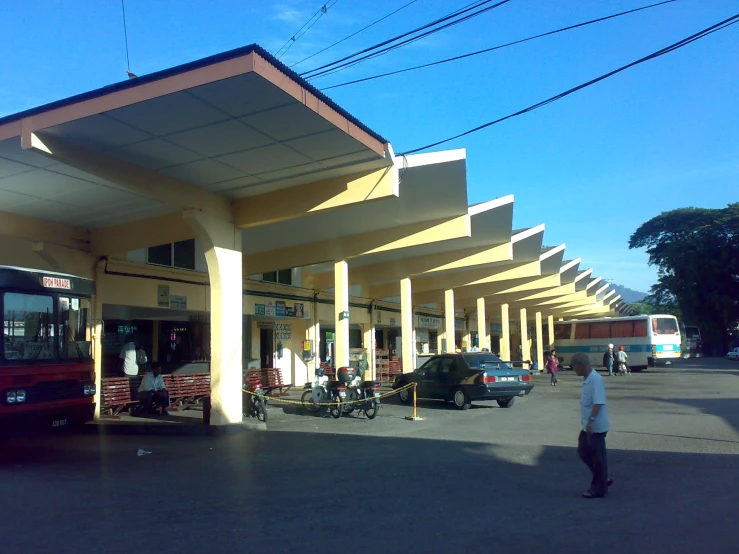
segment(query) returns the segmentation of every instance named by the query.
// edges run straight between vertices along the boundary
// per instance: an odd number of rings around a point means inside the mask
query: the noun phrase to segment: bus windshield
[[[677,320],[673,317],[664,317],[662,318],[652,318],[652,333],[656,335],[674,335],[679,333],[679,330]]]
[[[56,342],[54,319],[53,297],[46,295],[6,292],[3,297],[4,315],[3,320],[4,342],[4,356],[6,360],[46,360],[55,358]]]

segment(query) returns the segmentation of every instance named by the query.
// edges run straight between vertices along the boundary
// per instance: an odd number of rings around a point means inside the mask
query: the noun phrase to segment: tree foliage
[[[735,328],[739,319],[739,203],[733,203],[722,209],[684,208],[662,213],[641,225],[631,236],[629,243],[629,248],[645,248],[649,256],[649,264],[658,266],[658,282],[652,288],[649,300],[652,304],[667,306],[671,303],[677,303],[685,321],[701,327],[704,338],[718,346],[726,344],[730,330]]]

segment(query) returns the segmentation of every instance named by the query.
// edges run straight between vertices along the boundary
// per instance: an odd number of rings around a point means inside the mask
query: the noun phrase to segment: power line
[[[448,138],[404,152],[397,155],[406,155],[429,149],[476,132],[496,124],[539,108],[558,100],[644,62],[652,60],[676,50],[716,32],[739,22],[739,14],[735,15],[662,49],[594,79],[514,113],[476,127]]]
[[[276,55],[277,59],[287,53],[297,40],[310,30],[325,13],[340,0],[332,0],[334,1],[325,3],[309,20],[277,51]]]
[[[125,8],[124,0],[121,0],[123,22],[124,36],[126,54],[127,68],[127,73],[130,79],[137,77],[131,72],[130,67],[129,50],[127,32]]]
[[[468,13],[465,17],[442,26],[427,32],[424,36],[437,32],[457,23],[468,20],[469,18],[474,17],[510,1],[511,0],[503,0],[492,6],[481,8],[487,4],[489,4],[494,0],[484,0],[475,2],[424,25],[366,48],[355,53],[335,61],[302,73],[301,76],[308,79],[317,77],[332,70],[352,64],[372,56],[371,52],[377,51],[390,44],[409,36],[449,21],[463,14]],[[347,61],[367,53],[368,55],[361,60]],[[473,12],[471,15],[467,12]],[[478,12],[474,12],[480,8]]]
[[[290,66],[292,68],[326,51],[372,27],[418,1],[419,0],[412,0],[399,8],[368,25],[332,44],[305,58]]]
[[[460,60],[490,52],[537,39],[586,26],[611,19],[671,3],[678,0],[665,0],[665,1],[603,17],[540,34],[534,36],[481,50],[437,61],[359,79],[323,88],[322,90],[328,90],[377,79],[425,68]]]

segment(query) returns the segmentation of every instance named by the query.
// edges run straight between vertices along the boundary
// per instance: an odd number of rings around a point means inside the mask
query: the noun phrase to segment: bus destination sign
[[[42,282],[43,286],[46,288],[53,288],[64,289],[71,290],[71,281],[68,279],[60,278],[56,277],[44,276]]]

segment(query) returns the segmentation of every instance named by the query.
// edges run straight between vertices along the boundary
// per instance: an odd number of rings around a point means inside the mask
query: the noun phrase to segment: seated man
[[[157,413],[151,408],[154,403],[155,409],[159,407],[161,415],[169,415],[167,409],[169,406],[169,393],[166,389],[161,371],[161,365],[158,363],[154,363],[151,370],[147,371],[144,376],[138,390],[138,399],[144,409],[149,413]]]

